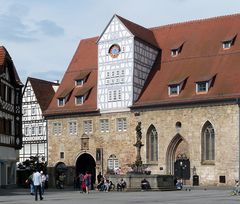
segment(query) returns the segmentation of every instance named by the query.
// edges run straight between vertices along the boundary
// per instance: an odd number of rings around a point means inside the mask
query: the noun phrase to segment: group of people
[[[43,195],[46,188],[47,190],[48,186],[48,174],[44,174],[43,171],[38,172],[40,171],[37,168],[28,178],[26,181],[29,184],[30,188],[30,193],[31,195],[35,195],[35,199],[37,202],[38,198],[38,192],[39,194],[40,200],[43,200]]]
[[[98,182],[97,186],[97,190],[100,191],[107,192],[115,189],[115,184],[112,184],[114,183],[107,178],[107,177],[102,175],[100,171],[97,177],[97,182]],[[121,180],[117,183],[117,190],[120,191],[124,190],[125,186],[126,188],[126,183],[123,179],[119,179]]]
[[[97,189],[98,191],[102,191],[107,192],[111,190],[114,190],[115,186],[107,177],[102,175],[100,171],[99,174],[97,176]]]

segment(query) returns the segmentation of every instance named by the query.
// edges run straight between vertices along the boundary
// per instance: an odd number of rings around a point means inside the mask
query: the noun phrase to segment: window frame
[[[75,86],[83,86],[84,82],[84,79],[76,79],[75,82]]]
[[[82,105],[84,102],[84,96],[82,95],[80,96],[75,96],[75,105]],[[78,99],[81,99],[80,103],[78,103]]]
[[[209,81],[203,81],[199,82],[196,82],[196,93],[207,93],[209,89]],[[203,90],[202,87],[200,86],[205,85],[205,87]]]
[[[208,121],[204,124],[204,125],[202,129],[202,133],[201,144],[202,145],[201,149],[202,153],[202,157],[201,160],[203,165],[214,165],[215,163],[216,148],[215,150],[216,144],[215,146],[216,137],[215,130],[212,124]]]
[[[174,96],[179,95],[180,91],[180,85],[179,84],[175,84],[173,85],[169,85],[168,88],[168,95],[170,96]],[[174,91],[173,93],[173,88],[176,88],[176,94]]]
[[[77,133],[77,122],[75,121],[69,121],[68,124],[68,131],[69,135],[76,135]]]
[[[154,125],[151,125],[148,129],[147,133],[146,142],[147,150],[146,154],[146,158],[148,163],[152,163],[154,164],[158,162],[158,133]]]
[[[126,132],[127,130],[127,118],[117,118],[116,121],[116,128],[117,132]]]
[[[58,136],[62,134],[62,123],[60,122],[53,122],[52,126],[54,127],[52,127],[53,135]]]
[[[181,50],[178,48],[176,49],[171,49],[171,56],[174,57],[178,56],[180,53],[179,51]]]
[[[228,41],[224,41],[223,40],[222,45],[223,50],[227,50],[231,48],[233,43],[233,40],[226,40]]]
[[[110,155],[107,161],[107,166],[108,170],[113,170],[117,168],[119,168],[119,161],[115,155],[113,154],[111,155]]]
[[[91,120],[84,120],[83,123],[83,130],[85,134],[92,134],[93,132],[93,121]]]
[[[64,107],[65,105],[65,98],[64,97],[62,98],[58,98],[58,107]]]
[[[106,133],[110,131],[109,128],[109,119],[100,119],[100,129],[101,133]]]

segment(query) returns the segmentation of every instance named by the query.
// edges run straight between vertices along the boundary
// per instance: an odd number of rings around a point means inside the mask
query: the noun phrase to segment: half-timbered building
[[[22,137],[21,100],[22,83],[21,82],[18,75],[13,62],[8,52],[4,46],[0,46],[0,187],[7,187],[5,186],[16,184],[16,163],[18,159],[18,151],[22,146]]]
[[[235,180],[239,178],[240,154],[239,137],[240,111],[239,107],[240,91],[240,85],[238,81],[240,77],[240,26],[240,14],[232,15],[161,26],[147,29],[115,14],[100,36],[81,40],[59,88],[45,113],[48,120],[49,152],[48,166],[57,169],[69,167],[67,178],[72,181],[72,175],[89,170],[95,176],[98,171],[105,173],[110,172],[120,166],[122,173],[128,173],[130,165],[135,163],[137,152],[134,146],[136,142],[136,125],[141,122],[142,141],[143,145],[141,152],[142,162],[150,168],[152,174],[171,174],[184,179],[191,185],[194,177],[199,185],[233,185]]]
[[[20,151],[19,156],[19,161],[23,162],[30,159],[30,157],[37,157],[40,162],[47,162],[47,124],[42,114],[47,108],[59,85],[58,83],[48,81],[30,77],[28,77],[23,91],[22,104],[22,111],[23,115],[22,120],[23,126],[22,124],[23,140],[23,147]]]

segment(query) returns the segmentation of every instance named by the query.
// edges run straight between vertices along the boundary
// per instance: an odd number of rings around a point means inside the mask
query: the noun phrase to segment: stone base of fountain
[[[175,186],[174,185],[174,179],[172,175],[166,175],[150,174],[150,175],[134,173],[131,172],[124,175],[109,175],[109,179],[116,185],[121,178],[126,181],[127,184],[126,191],[140,191],[141,189],[141,181],[145,178],[149,183],[152,191],[159,191],[176,190]]]

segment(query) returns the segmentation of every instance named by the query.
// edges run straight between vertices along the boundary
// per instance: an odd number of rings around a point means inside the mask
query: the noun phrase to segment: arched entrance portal
[[[167,173],[169,173],[176,176],[177,177],[181,176],[185,178],[183,179],[189,179],[190,175],[190,169],[189,150],[188,144],[186,141],[180,134],[177,134],[171,141],[168,147],[167,152],[166,158],[167,164]]]
[[[92,190],[93,188],[94,183],[95,185],[96,173],[96,164],[94,159],[90,154],[86,153],[85,153],[81,155],[80,155],[77,160],[76,163],[76,175],[77,177],[80,173],[85,174],[87,172],[88,172],[93,176],[91,177],[92,183]]]

